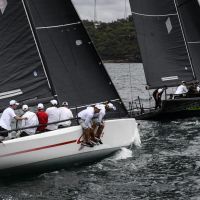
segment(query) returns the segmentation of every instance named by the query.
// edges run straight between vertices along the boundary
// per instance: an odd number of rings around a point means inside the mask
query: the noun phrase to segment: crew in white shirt
[[[59,109],[57,107],[58,103],[57,100],[51,100],[50,103],[51,103],[51,107],[50,107],[46,109],[46,113],[48,114],[48,123],[58,122],[59,120]],[[49,130],[54,130],[58,129],[58,123],[54,124],[52,124],[48,125],[46,129]]]
[[[100,139],[103,132],[103,130],[105,126],[104,122],[103,120],[106,114],[106,112],[113,110],[116,110],[116,107],[111,103],[108,102],[104,104],[97,104],[96,107],[100,109],[100,112],[94,115],[93,124],[93,128],[95,131],[95,137],[98,141],[101,145],[102,143],[101,139]]]
[[[25,129],[23,130],[22,131],[20,135],[20,137],[22,137],[32,135],[36,133],[37,127],[39,125],[39,122],[37,116],[34,112],[29,111],[29,109],[28,105],[24,105],[23,104],[22,109],[24,113],[22,117],[25,118],[27,118],[27,120],[22,120],[22,122],[21,127],[24,128],[28,127],[33,127],[32,128]],[[37,126],[35,127],[32,126]]]
[[[184,81],[183,80],[181,85],[177,87],[177,89],[175,93],[176,94],[180,95],[181,94],[185,94],[189,91],[188,90],[186,86],[186,82]]]
[[[83,129],[83,138],[84,136],[83,144],[85,144],[90,147],[93,147],[93,143],[92,141],[96,142],[93,128],[92,127],[92,120],[95,114],[100,112],[100,109],[95,106],[93,107],[88,107],[84,110],[78,113],[78,115],[79,119],[80,117],[79,122]]]
[[[28,118],[24,117],[20,117],[15,114],[14,110],[16,110],[18,105],[20,104],[16,102],[18,101],[13,100],[12,99],[9,103],[10,106],[4,110],[1,116],[0,121],[0,141],[4,140],[6,136],[7,137],[8,136],[8,132],[4,132],[7,131],[11,130],[11,123],[13,119],[17,120],[21,120],[25,119],[25,120]]]
[[[70,126],[71,125],[71,121],[67,119],[72,119],[73,117],[72,111],[68,108],[68,102],[63,102],[61,107],[58,108],[59,112],[59,121],[67,120],[69,121],[60,122],[58,125],[59,128],[66,127]]]

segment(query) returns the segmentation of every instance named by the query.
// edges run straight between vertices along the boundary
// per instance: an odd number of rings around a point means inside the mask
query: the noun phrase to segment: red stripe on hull
[[[71,140],[73,141],[69,141],[61,143],[50,145],[36,148],[25,150],[11,153],[2,155],[0,155],[0,158],[3,157],[11,156],[21,154],[30,152],[37,151],[50,148],[61,146],[69,144],[75,143],[78,141],[76,140]]]

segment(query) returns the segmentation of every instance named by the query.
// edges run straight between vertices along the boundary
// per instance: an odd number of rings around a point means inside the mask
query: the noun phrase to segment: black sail
[[[191,81],[195,79],[195,75],[193,66],[186,40],[183,28],[180,23],[181,21],[178,10],[177,6],[174,0],[130,0],[130,3],[135,24],[140,48],[142,57],[147,84],[150,88],[156,88],[166,86],[174,86],[178,84],[183,80],[187,81]]]
[[[67,100],[71,106],[75,106],[86,105],[97,102],[103,102],[107,100],[113,100],[120,99],[118,94],[99,57],[71,1],[69,0],[25,0],[25,4],[36,33],[50,77],[59,101],[60,102]],[[125,114],[126,112],[123,104],[120,107]]]
[[[48,97],[52,97],[52,94],[50,88],[42,63],[29,23],[25,10],[21,1],[17,0],[5,0],[1,1],[0,8],[0,73],[0,107],[5,107],[10,99],[15,99],[19,101],[30,100],[39,100]]]
[[[193,64],[196,77],[200,82],[200,9],[199,2],[196,0],[177,0],[177,4],[180,15],[181,21],[182,22],[186,38],[189,49],[190,54],[191,58]]]

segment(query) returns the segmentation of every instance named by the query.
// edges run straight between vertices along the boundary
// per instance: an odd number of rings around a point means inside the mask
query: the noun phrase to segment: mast
[[[185,44],[189,60],[193,74],[195,80],[196,78],[196,77],[193,65],[191,55],[190,57],[190,52],[188,47],[188,43],[187,42],[185,33],[182,22],[182,18],[181,18],[177,4],[177,0],[174,0],[174,3],[178,17],[181,29]]]
[[[39,56],[41,61],[44,72],[47,80],[50,91],[51,91],[53,96],[57,99],[57,96],[56,91],[53,85],[51,78],[48,74],[48,68],[45,67],[46,64],[45,59],[42,54],[41,52],[41,48],[39,42],[38,44],[38,39],[36,33],[35,35],[35,30],[33,24],[28,10],[26,4],[25,0],[22,0],[22,2],[29,24],[34,40],[38,53]]]

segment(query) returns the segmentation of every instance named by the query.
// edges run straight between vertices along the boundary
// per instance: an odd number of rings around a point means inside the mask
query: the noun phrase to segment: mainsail
[[[7,35],[12,34],[9,38],[9,43],[14,47],[19,44],[17,51],[19,55],[16,55],[12,48],[8,48],[11,52],[5,52],[0,58],[0,65],[9,59],[4,57],[5,54],[9,57],[14,57],[13,62],[7,62],[3,70],[8,66],[16,71],[14,75],[16,84],[8,82],[3,88],[7,91],[7,85],[13,85],[11,89],[20,88],[24,94],[20,96],[24,96],[25,91],[22,87],[25,82],[24,77],[30,82],[29,87],[33,88],[35,84],[39,85],[39,91],[44,90],[50,93],[51,91],[51,96],[55,96],[61,102],[67,100],[71,106],[80,106],[110,100],[121,100],[113,84],[84,27],[71,1],[67,0],[8,0],[7,5],[10,9],[6,8],[2,16],[0,34],[5,38]],[[36,70],[36,67],[40,69],[43,76],[41,82],[47,85],[42,85],[35,79],[42,76]],[[125,114],[127,113],[123,103],[119,103],[117,108]],[[8,34],[6,26],[9,22],[12,23],[10,33]],[[4,44],[5,51],[7,51],[7,41],[4,43],[1,36],[1,44]],[[36,92],[32,90],[26,95],[36,96]],[[36,74],[35,71],[37,72],[37,77],[33,76],[36,83],[30,79],[32,74]],[[22,70],[25,76],[18,78]],[[23,63],[20,65],[15,61],[16,59]],[[13,25],[17,27],[14,32],[12,29]],[[6,76],[10,78],[13,75],[7,74]],[[1,76],[0,79],[4,81],[6,79]],[[22,85],[16,87],[19,81]],[[7,16],[11,18],[7,23]],[[27,39],[27,44],[23,41]],[[18,30],[18,35],[15,34]],[[48,94],[43,95],[48,97]],[[30,72],[30,78],[28,76]]]
[[[198,79],[197,71],[198,73],[197,64],[200,59],[192,56],[192,53],[195,57],[197,53],[188,40],[189,38],[193,41],[199,41],[199,38],[194,37],[194,35],[190,37],[186,31],[186,28],[192,35],[194,30],[196,36],[196,24],[198,19],[199,13],[196,15],[197,19],[192,23],[193,31],[189,30],[188,23],[191,18],[187,19],[187,15],[192,15],[193,9],[189,9],[190,7],[194,7],[194,5],[188,7],[187,4],[197,4],[197,0],[167,0],[163,1],[159,0],[130,0],[131,7],[137,32],[138,39],[142,56],[147,84],[150,88],[156,88],[166,86],[177,86],[182,80],[187,81],[192,81]],[[195,10],[199,9],[199,5]],[[184,21],[187,21],[185,25]]]

